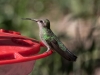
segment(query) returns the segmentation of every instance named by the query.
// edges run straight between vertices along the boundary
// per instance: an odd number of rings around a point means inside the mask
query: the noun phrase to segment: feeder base
[[[25,62],[10,64],[2,65],[0,65],[0,75],[26,75],[30,74],[34,66],[35,62],[35,60],[31,61]]]

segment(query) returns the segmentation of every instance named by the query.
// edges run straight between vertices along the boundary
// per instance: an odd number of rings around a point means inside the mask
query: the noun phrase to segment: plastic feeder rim
[[[0,29],[0,65],[5,64],[19,63],[22,62],[27,61],[40,59],[48,56],[52,54],[54,52],[51,50],[47,52],[41,53],[43,54],[38,54],[38,51],[39,53],[41,47],[43,47],[43,46],[42,42],[40,42],[34,39],[29,38],[22,36],[21,36],[19,32],[11,31]]]

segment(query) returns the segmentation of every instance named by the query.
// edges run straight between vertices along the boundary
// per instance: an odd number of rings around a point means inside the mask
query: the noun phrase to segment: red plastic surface
[[[32,60],[34,60],[46,57],[52,54],[54,52],[51,50],[47,52],[41,53],[43,54],[39,54],[37,53],[41,50],[40,49],[43,45],[42,43],[34,39],[28,38],[21,36],[19,32],[11,31],[9,31],[1,29],[0,32],[0,65],[3,64],[8,64],[20,62]]]

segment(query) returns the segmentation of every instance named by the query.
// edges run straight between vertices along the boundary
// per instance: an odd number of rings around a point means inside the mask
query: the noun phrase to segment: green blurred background
[[[39,19],[42,18],[42,19],[46,18],[50,20],[51,22],[51,28],[53,31],[59,38],[72,52],[76,54],[78,58],[77,58],[76,62],[71,62],[67,61],[61,57],[61,56],[56,53],[48,57],[43,59],[37,60],[33,71],[30,75],[100,75],[100,50],[99,52],[100,48],[100,16],[99,18],[100,12],[100,0],[0,0],[0,28],[2,28],[8,30],[12,30],[16,31],[21,32],[22,35],[29,37],[34,38],[39,40],[39,29],[36,23],[29,21],[20,19],[23,18],[35,18]]]

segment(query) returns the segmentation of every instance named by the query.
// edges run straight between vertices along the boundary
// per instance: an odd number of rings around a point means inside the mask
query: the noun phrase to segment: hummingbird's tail
[[[64,58],[69,60],[70,61],[76,61],[77,57],[78,56],[75,56],[72,52],[68,52],[70,51],[68,50],[64,52],[63,55]]]

